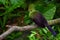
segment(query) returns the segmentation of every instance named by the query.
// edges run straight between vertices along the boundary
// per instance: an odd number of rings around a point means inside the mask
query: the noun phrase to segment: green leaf
[[[4,27],[7,21],[7,16],[4,16],[3,19],[2,28],[5,29],[5,27]]]
[[[31,30],[32,33],[29,37],[30,40],[35,40],[35,38],[36,32],[32,31]]]
[[[15,4],[8,8],[7,9],[5,13],[0,14],[0,16],[2,16],[8,14],[18,7],[19,7],[24,4],[24,1],[23,0],[19,0],[21,1],[17,1],[19,2]]]
[[[17,5],[15,4],[21,3],[19,4],[23,3],[24,0],[10,0],[10,1],[12,5]]]
[[[1,3],[5,4],[6,2],[6,0],[0,0],[0,4]]]
[[[53,19],[56,9],[56,6],[55,6],[51,8],[45,12],[44,12],[43,16],[44,15],[47,20]]]

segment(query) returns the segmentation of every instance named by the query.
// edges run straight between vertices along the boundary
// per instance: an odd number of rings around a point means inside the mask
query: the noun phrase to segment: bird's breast
[[[40,14],[36,14],[33,19],[33,20],[38,26],[45,27],[44,23],[44,19]]]

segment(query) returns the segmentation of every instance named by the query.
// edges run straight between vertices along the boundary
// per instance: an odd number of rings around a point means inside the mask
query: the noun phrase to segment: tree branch
[[[14,31],[22,31],[31,30],[38,27],[36,26],[38,25],[28,25],[23,27],[15,26],[7,25],[5,26],[10,28],[5,32],[0,35],[0,40],[1,40]],[[55,24],[60,23],[60,18],[56,19],[48,21],[48,24],[51,25]]]

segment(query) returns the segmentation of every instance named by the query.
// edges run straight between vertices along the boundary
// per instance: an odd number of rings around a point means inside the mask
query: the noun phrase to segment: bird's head
[[[29,10],[29,17],[32,17],[32,19],[35,14],[36,10],[35,9],[35,5],[34,4],[30,4],[29,7],[28,12]]]

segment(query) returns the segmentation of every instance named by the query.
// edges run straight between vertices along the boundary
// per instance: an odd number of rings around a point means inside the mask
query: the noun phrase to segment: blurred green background
[[[0,0],[0,34],[1,34],[7,30],[9,28],[5,27],[8,23],[10,25],[14,25],[23,26],[33,24],[33,20],[32,22],[30,18],[29,19],[29,15],[28,8],[29,4],[33,3],[34,5],[35,3],[36,9],[37,11],[38,9],[41,13],[42,11],[42,13],[47,20],[52,20],[56,18],[60,18],[60,1],[58,0]],[[60,25],[58,24],[54,24],[56,25],[52,25],[52,28],[57,32],[57,36],[54,37],[48,30],[47,28],[40,28],[42,29],[39,28],[31,30],[31,34],[27,35],[28,36],[24,38],[22,37],[21,37],[24,32],[21,32],[17,31],[19,32],[14,32],[7,36],[4,40],[60,40]]]

